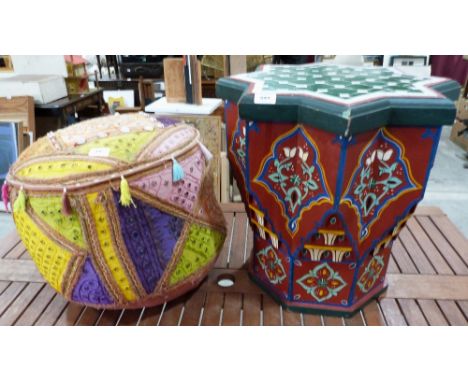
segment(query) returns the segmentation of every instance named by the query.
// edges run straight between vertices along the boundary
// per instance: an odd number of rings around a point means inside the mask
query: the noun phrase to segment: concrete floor
[[[424,200],[420,203],[423,205],[432,205],[437,206],[442,209],[460,230],[468,239],[468,169],[464,169],[463,165],[467,162],[464,156],[464,151],[459,147],[449,140],[451,127],[448,126],[443,128],[441,139],[433,168],[431,173]],[[14,228],[14,225],[10,214],[0,212],[0,239]]]

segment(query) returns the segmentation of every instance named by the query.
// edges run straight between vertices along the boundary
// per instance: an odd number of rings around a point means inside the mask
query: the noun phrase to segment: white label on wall
[[[89,151],[88,156],[95,157],[108,157],[110,153],[110,148],[106,147],[102,147],[100,148],[94,148]]]
[[[254,98],[254,103],[257,104],[275,104],[276,102],[276,93],[272,91],[261,91],[263,92],[259,92],[255,93]]]

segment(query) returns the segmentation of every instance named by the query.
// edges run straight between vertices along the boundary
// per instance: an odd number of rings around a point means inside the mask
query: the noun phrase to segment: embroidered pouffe
[[[71,301],[93,307],[110,309],[133,308],[156,305],[171,300],[197,286],[211,268],[224,241],[226,232],[224,217],[214,194],[212,177],[207,167],[211,154],[200,141],[199,132],[193,126],[168,119],[159,120],[142,113],[110,116],[85,121],[47,135],[27,149],[10,169],[3,192],[4,201],[10,200],[18,233],[42,275],[52,287]]]
[[[385,275],[393,242],[423,196],[438,144],[442,125],[453,123],[455,114],[454,101],[460,92],[457,82],[442,78],[423,78],[405,74],[392,68],[356,67],[321,64],[262,66],[255,72],[220,79],[217,83],[217,96],[224,99],[229,160],[254,232],[254,244],[249,271],[251,278],[284,306],[293,310],[343,315],[351,315],[385,288]]]

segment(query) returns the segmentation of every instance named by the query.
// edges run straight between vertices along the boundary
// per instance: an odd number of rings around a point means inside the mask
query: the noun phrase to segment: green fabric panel
[[[65,238],[74,244],[86,250],[86,245],[83,236],[81,225],[78,216],[74,210],[69,216],[63,214],[61,210],[62,208],[62,196],[54,196],[52,197],[32,197],[28,198],[28,202],[37,216],[52,229]]]
[[[170,277],[170,284],[173,285],[185,279],[205,266],[216,256],[224,240],[224,235],[220,232],[195,224],[191,224],[189,232],[182,255],[173,272]]]
[[[145,145],[153,139],[157,133],[157,131],[145,131],[143,132],[138,132],[123,134],[116,136],[98,139],[80,146],[75,149],[75,154],[81,154],[88,155],[92,149],[101,148],[110,148],[109,156],[118,159],[129,162],[132,162]]]

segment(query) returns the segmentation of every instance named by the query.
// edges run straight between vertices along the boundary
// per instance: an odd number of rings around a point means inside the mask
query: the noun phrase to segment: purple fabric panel
[[[173,250],[183,227],[183,220],[152,207],[134,198],[136,208],[132,206],[126,207],[121,206],[119,202],[119,194],[115,192],[114,197],[115,202],[118,211],[122,235],[128,251],[136,269],[141,282],[147,293],[151,293],[155,288],[172,256]]]
[[[156,117],[159,122],[163,123],[164,127],[167,127],[175,124],[179,122],[178,121],[169,117],[162,116],[158,116]]]
[[[113,304],[113,300],[108,293],[95,270],[90,258],[88,257],[85,261],[83,266],[81,275],[79,280],[75,286],[72,293],[72,300],[77,302],[104,305],[108,305]]]

